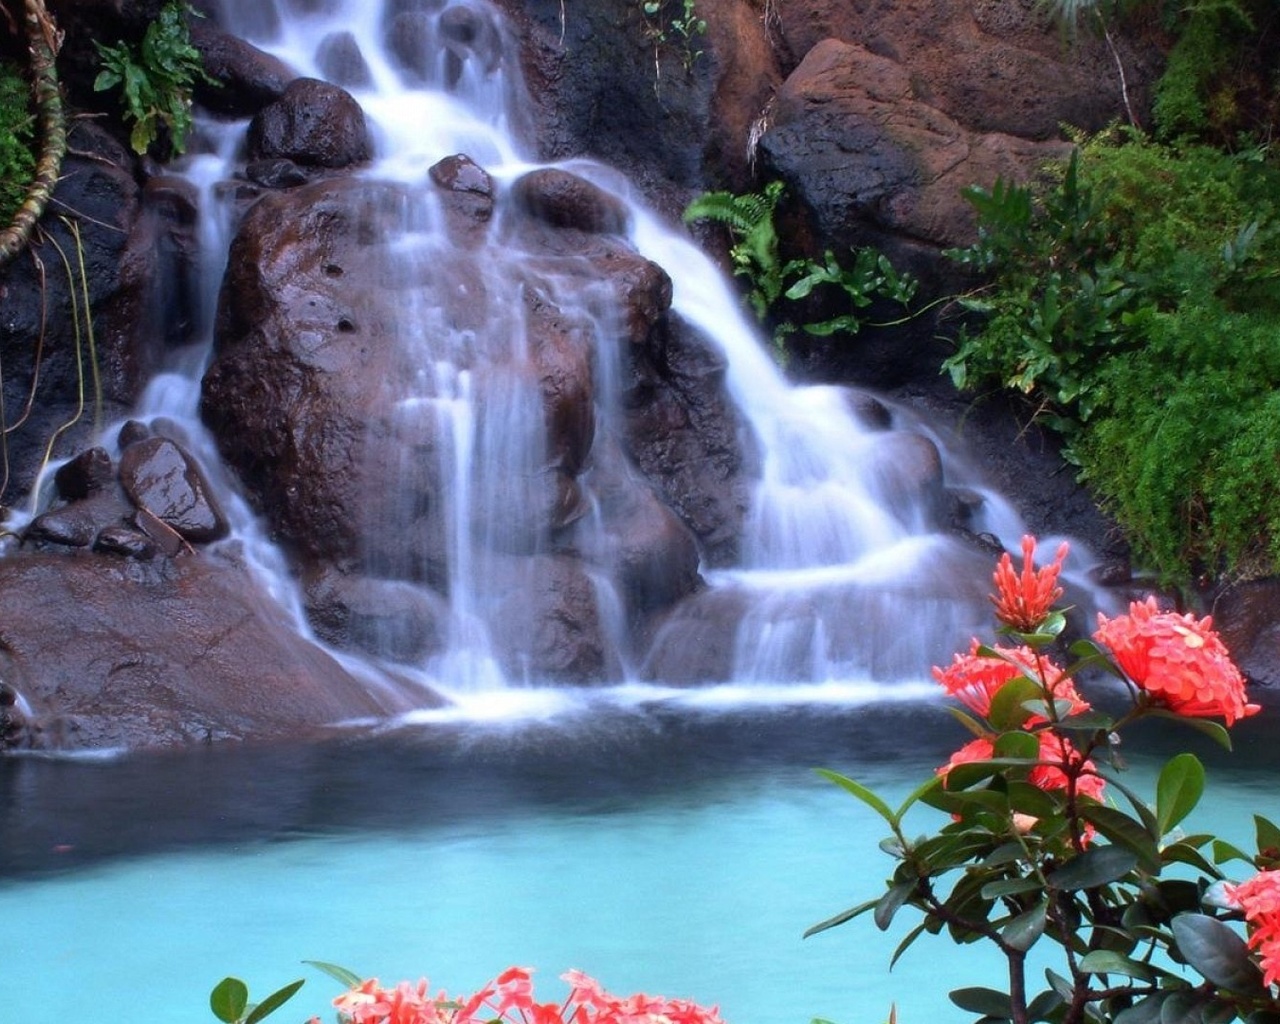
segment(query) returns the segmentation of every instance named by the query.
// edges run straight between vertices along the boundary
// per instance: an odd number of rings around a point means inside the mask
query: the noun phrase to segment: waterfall
[[[359,180],[396,189],[368,194],[388,232],[369,254],[368,279],[393,283],[400,299],[378,399],[389,438],[368,449],[384,473],[362,498],[368,508],[361,568],[381,605],[404,600],[420,615],[437,616],[438,642],[417,648],[392,617],[371,622],[361,652],[337,652],[346,663],[375,679],[386,667],[450,698],[448,710],[414,713],[420,718],[562,711],[577,698],[509,648],[511,631],[544,632],[549,620],[517,627],[529,594],[562,569],[565,550],[580,558],[601,647],[590,694],[628,702],[667,699],[696,703],[886,699],[923,693],[928,670],[985,628],[990,556],[948,532],[940,505],[970,494],[971,528],[1014,548],[1022,528],[1015,514],[927,427],[905,411],[834,386],[792,386],[778,368],[723,273],[681,231],[648,211],[613,170],[581,160],[561,166],[626,206],[626,243],[671,276],[671,313],[721,354],[725,384],[759,461],[735,559],[700,568],[698,587],[643,623],[624,588],[610,494],[649,496],[652,490],[620,450],[623,324],[613,295],[549,264],[530,269],[516,246],[473,259],[459,255],[444,208],[424,184],[427,168],[463,153],[496,183],[490,241],[519,233],[507,192],[536,165],[516,138],[524,98],[513,41],[499,13],[481,0],[389,5],[353,0],[277,5],[276,0],[221,0],[220,23],[308,77],[334,80],[356,98],[371,126],[376,155]],[[177,429],[226,498],[233,550],[291,613],[299,631],[312,636],[297,572],[238,493],[199,414],[201,379],[211,357],[205,346],[154,379],[135,415]],[[528,373],[529,309],[553,308],[570,340],[585,338],[591,352],[594,439],[586,456],[566,454],[546,423],[536,374]],[[243,164],[244,121],[200,123],[201,150],[179,166],[200,191],[207,280],[202,291],[212,312],[235,224],[232,178]],[[414,12],[413,59],[392,52],[391,7]],[[559,509],[571,540],[551,545],[532,517]],[[444,275],[462,313],[444,308],[437,292],[413,283]],[[713,647],[721,660],[705,673],[689,666]],[[428,528],[423,493],[443,496]]]

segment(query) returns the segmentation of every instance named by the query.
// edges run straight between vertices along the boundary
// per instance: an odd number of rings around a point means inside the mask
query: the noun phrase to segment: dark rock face
[[[250,117],[265,106],[281,99],[289,83],[300,76],[287,64],[240,39],[220,30],[203,19],[192,19],[190,25],[192,44],[200,51],[205,71],[217,84],[198,82],[195,89],[195,100],[209,110],[235,117]]]
[[[31,413],[8,438],[8,486],[0,501],[11,501],[29,490],[51,437],[58,436],[51,456],[62,459],[90,442],[95,417],[93,382],[100,387],[105,417],[126,411],[169,348],[185,344],[200,327],[197,305],[199,259],[194,228],[194,200],[190,187],[167,176],[154,177],[142,188],[135,179],[134,157],[91,121],[78,120],[72,123],[69,147],[51,208],[33,245],[0,268],[0,362],[3,366],[4,405],[12,426],[29,405]]]
[[[508,223],[500,244],[485,229],[495,198],[489,175],[465,157],[455,155],[431,169],[445,229],[416,254],[405,249],[400,218],[415,222],[411,195],[396,185],[336,178],[265,196],[247,212],[231,252],[218,315],[216,357],[204,380],[202,414],[274,531],[318,585],[309,589],[317,630],[340,646],[369,647],[354,623],[370,594],[409,583],[441,597],[464,585],[491,629],[507,672],[583,683],[600,679],[620,658],[603,629],[594,575],[616,589],[633,633],[646,616],[696,588],[701,538],[730,549],[746,503],[742,459],[729,450],[736,433],[721,374],[685,368],[682,385],[668,311],[672,285],[667,274],[600,229],[620,226],[617,200],[563,172],[521,185],[516,211],[536,207],[535,194],[575,200]],[[656,422],[611,424],[598,415],[596,373],[602,359],[645,370],[644,393],[683,411],[682,465],[659,492],[635,479],[623,450],[668,445]],[[409,625],[388,646],[387,657],[429,648],[436,597],[391,618]],[[458,387],[462,374],[476,424],[466,429],[469,463],[457,462],[458,429],[440,415],[439,399]],[[719,439],[706,447],[692,434],[695,415]],[[475,558],[467,579],[456,579],[457,561]],[[717,474],[704,486],[698,468],[715,462]],[[431,378],[426,367],[451,365],[446,378]],[[593,506],[604,523],[587,528],[585,514]],[[620,444],[615,429],[647,438]],[[676,492],[681,504],[668,507],[657,496]],[[502,581],[522,581],[510,593]]]
[[[346,718],[385,714],[407,705],[387,696],[376,699],[320,649],[300,638],[271,599],[260,593],[246,573],[201,556],[145,563],[108,556],[18,555],[0,559],[0,669],[7,687],[22,697],[26,710],[6,709],[11,744],[37,749],[161,746],[230,739],[261,739],[302,735]]]
[[[333,169],[347,167],[367,161],[373,155],[372,143],[362,110],[349,93],[339,87],[317,80],[300,78],[291,82],[276,101],[259,110],[249,126],[248,142],[251,159],[288,159],[303,165]]]
[[[524,174],[512,187],[512,196],[528,214],[554,227],[571,228],[593,233],[620,234],[625,232],[629,217],[624,204],[618,199],[579,177],[560,169],[548,168]]]

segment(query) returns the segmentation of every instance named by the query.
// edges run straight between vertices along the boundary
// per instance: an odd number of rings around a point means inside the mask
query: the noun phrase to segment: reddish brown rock
[[[248,137],[250,159],[286,158],[302,165],[329,168],[344,168],[370,160],[373,153],[372,142],[363,112],[351,95],[341,88],[315,79],[299,78],[291,82],[278,99],[260,110],[250,123]]]
[[[166,746],[232,739],[243,740],[301,736],[348,718],[382,715],[407,706],[383,690],[373,695],[321,650],[301,638],[275,602],[261,593],[243,570],[200,556],[146,563],[105,556],[16,555],[0,559],[0,648],[5,682],[19,694],[28,709],[19,740],[36,749]]]

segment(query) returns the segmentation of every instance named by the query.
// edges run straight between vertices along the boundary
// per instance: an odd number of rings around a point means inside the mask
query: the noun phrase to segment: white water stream
[[[930,691],[927,669],[987,627],[986,588],[990,559],[943,531],[916,498],[903,498],[893,448],[905,436],[939,443],[946,483],[983,496],[974,526],[1015,549],[1021,526],[1008,504],[989,491],[923,426],[895,410],[893,430],[873,429],[860,422],[844,388],[791,386],[775,364],[729,283],[680,228],[662,222],[627,194],[620,196],[630,206],[631,244],[669,273],[674,283],[673,311],[721,348],[727,363],[727,386],[755,438],[761,465],[738,566],[703,573],[709,588],[698,601],[735,600],[740,606],[731,677],[691,691],[637,679],[665,679],[663,656],[686,626],[678,614],[660,630],[649,651],[629,654],[619,642],[606,694],[623,703],[671,698],[696,703],[855,701],[909,697]],[[496,231],[502,220],[501,189],[534,166],[512,134],[523,92],[512,42],[498,13],[479,0],[424,5],[432,14],[418,71],[407,73],[384,46],[387,11],[365,0],[279,6],[275,0],[222,0],[221,24],[310,77],[324,78],[337,40],[358,52],[367,70],[366,85],[346,84],[370,120],[377,156],[364,175],[423,188],[426,169],[449,155],[464,153],[491,174],[500,192]],[[516,289],[499,266],[485,268],[487,293],[511,296],[508,313],[488,325],[486,339],[459,331],[445,344],[455,357],[439,357],[438,314],[427,306],[413,311],[422,353],[414,381],[388,382],[390,398],[404,417],[433,415],[450,441],[439,472],[448,482],[449,640],[446,651],[419,665],[400,668],[456,701],[450,710],[415,713],[418,719],[563,712],[581,697],[502,670],[494,654],[494,635],[502,626],[474,524],[477,506],[489,509],[488,540],[507,526],[501,509],[530,500],[509,482],[535,476],[543,454],[540,415],[516,379],[503,394],[504,416],[479,416],[472,359],[478,347],[517,352],[524,340]],[[209,355],[202,351],[154,380],[136,414],[142,420],[164,417],[208,468],[233,524],[232,545],[308,633],[290,568],[236,491],[198,414],[200,376]],[[209,309],[215,301],[233,221],[223,185],[238,172],[245,122],[201,123],[204,153],[186,160],[183,171],[200,188]],[[448,260],[438,213],[425,195],[421,204],[410,202],[399,246],[406,259]],[[610,315],[593,296],[571,296],[597,326],[596,392],[602,417],[617,403],[617,369],[611,365]],[[615,583],[604,573],[596,583],[600,616],[610,636],[622,633]],[[441,35],[441,20],[465,7],[480,38],[462,50]],[[575,161],[570,170],[617,192],[619,175],[609,169]],[[355,669],[377,671],[343,656]],[[659,669],[636,675],[644,662]]]

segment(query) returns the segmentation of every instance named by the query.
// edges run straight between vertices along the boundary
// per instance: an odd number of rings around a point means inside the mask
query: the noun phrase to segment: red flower
[[[952,769],[958,765],[966,763],[989,760],[994,757],[994,746],[992,741],[984,737],[980,737],[971,741],[954,753],[945,765],[941,766],[935,772],[945,780]]]
[[[1240,885],[1226,885],[1226,896],[1241,908],[1250,927],[1249,947],[1260,952],[1260,960],[1264,975],[1264,983],[1270,985],[1280,981],[1280,870],[1264,870]]]
[[[1088,710],[1089,706],[1078,694],[1071,679],[1063,676],[1062,670],[1049,659],[1024,646],[1012,648],[993,647],[999,656],[978,654],[980,642],[975,638],[968,653],[955,655],[953,663],[944,669],[935,666],[932,671],[935,678],[948,693],[978,715],[985,717],[989,714],[992,697],[1009,681],[1023,675],[1033,678],[1042,673],[1040,680],[1050,698],[1069,700],[1072,705],[1068,715]],[[1037,716],[1028,723],[1044,722],[1044,717]]]
[[[1159,611],[1153,596],[1142,602],[1132,602],[1129,613],[1110,620],[1101,614],[1094,639],[1110,649],[1117,663],[1135,684],[1177,714],[1196,717],[1222,716],[1229,725],[1260,710],[1259,705],[1246,703],[1245,682],[1207,616],[1199,621],[1190,615]]]
[[[1010,554],[1004,553],[998,563],[993,575],[996,592],[991,598],[997,619],[1016,630],[1025,633],[1034,632],[1048,614],[1053,604],[1062,594],[1062,589],[1056,583],[1069,548],[1065,542],[1060,545],[1053,563],[1036,571],[1033,560],[1036,542],[1032,535],[1022,537],[1023,566],[1020,574],[1015,572]]]

